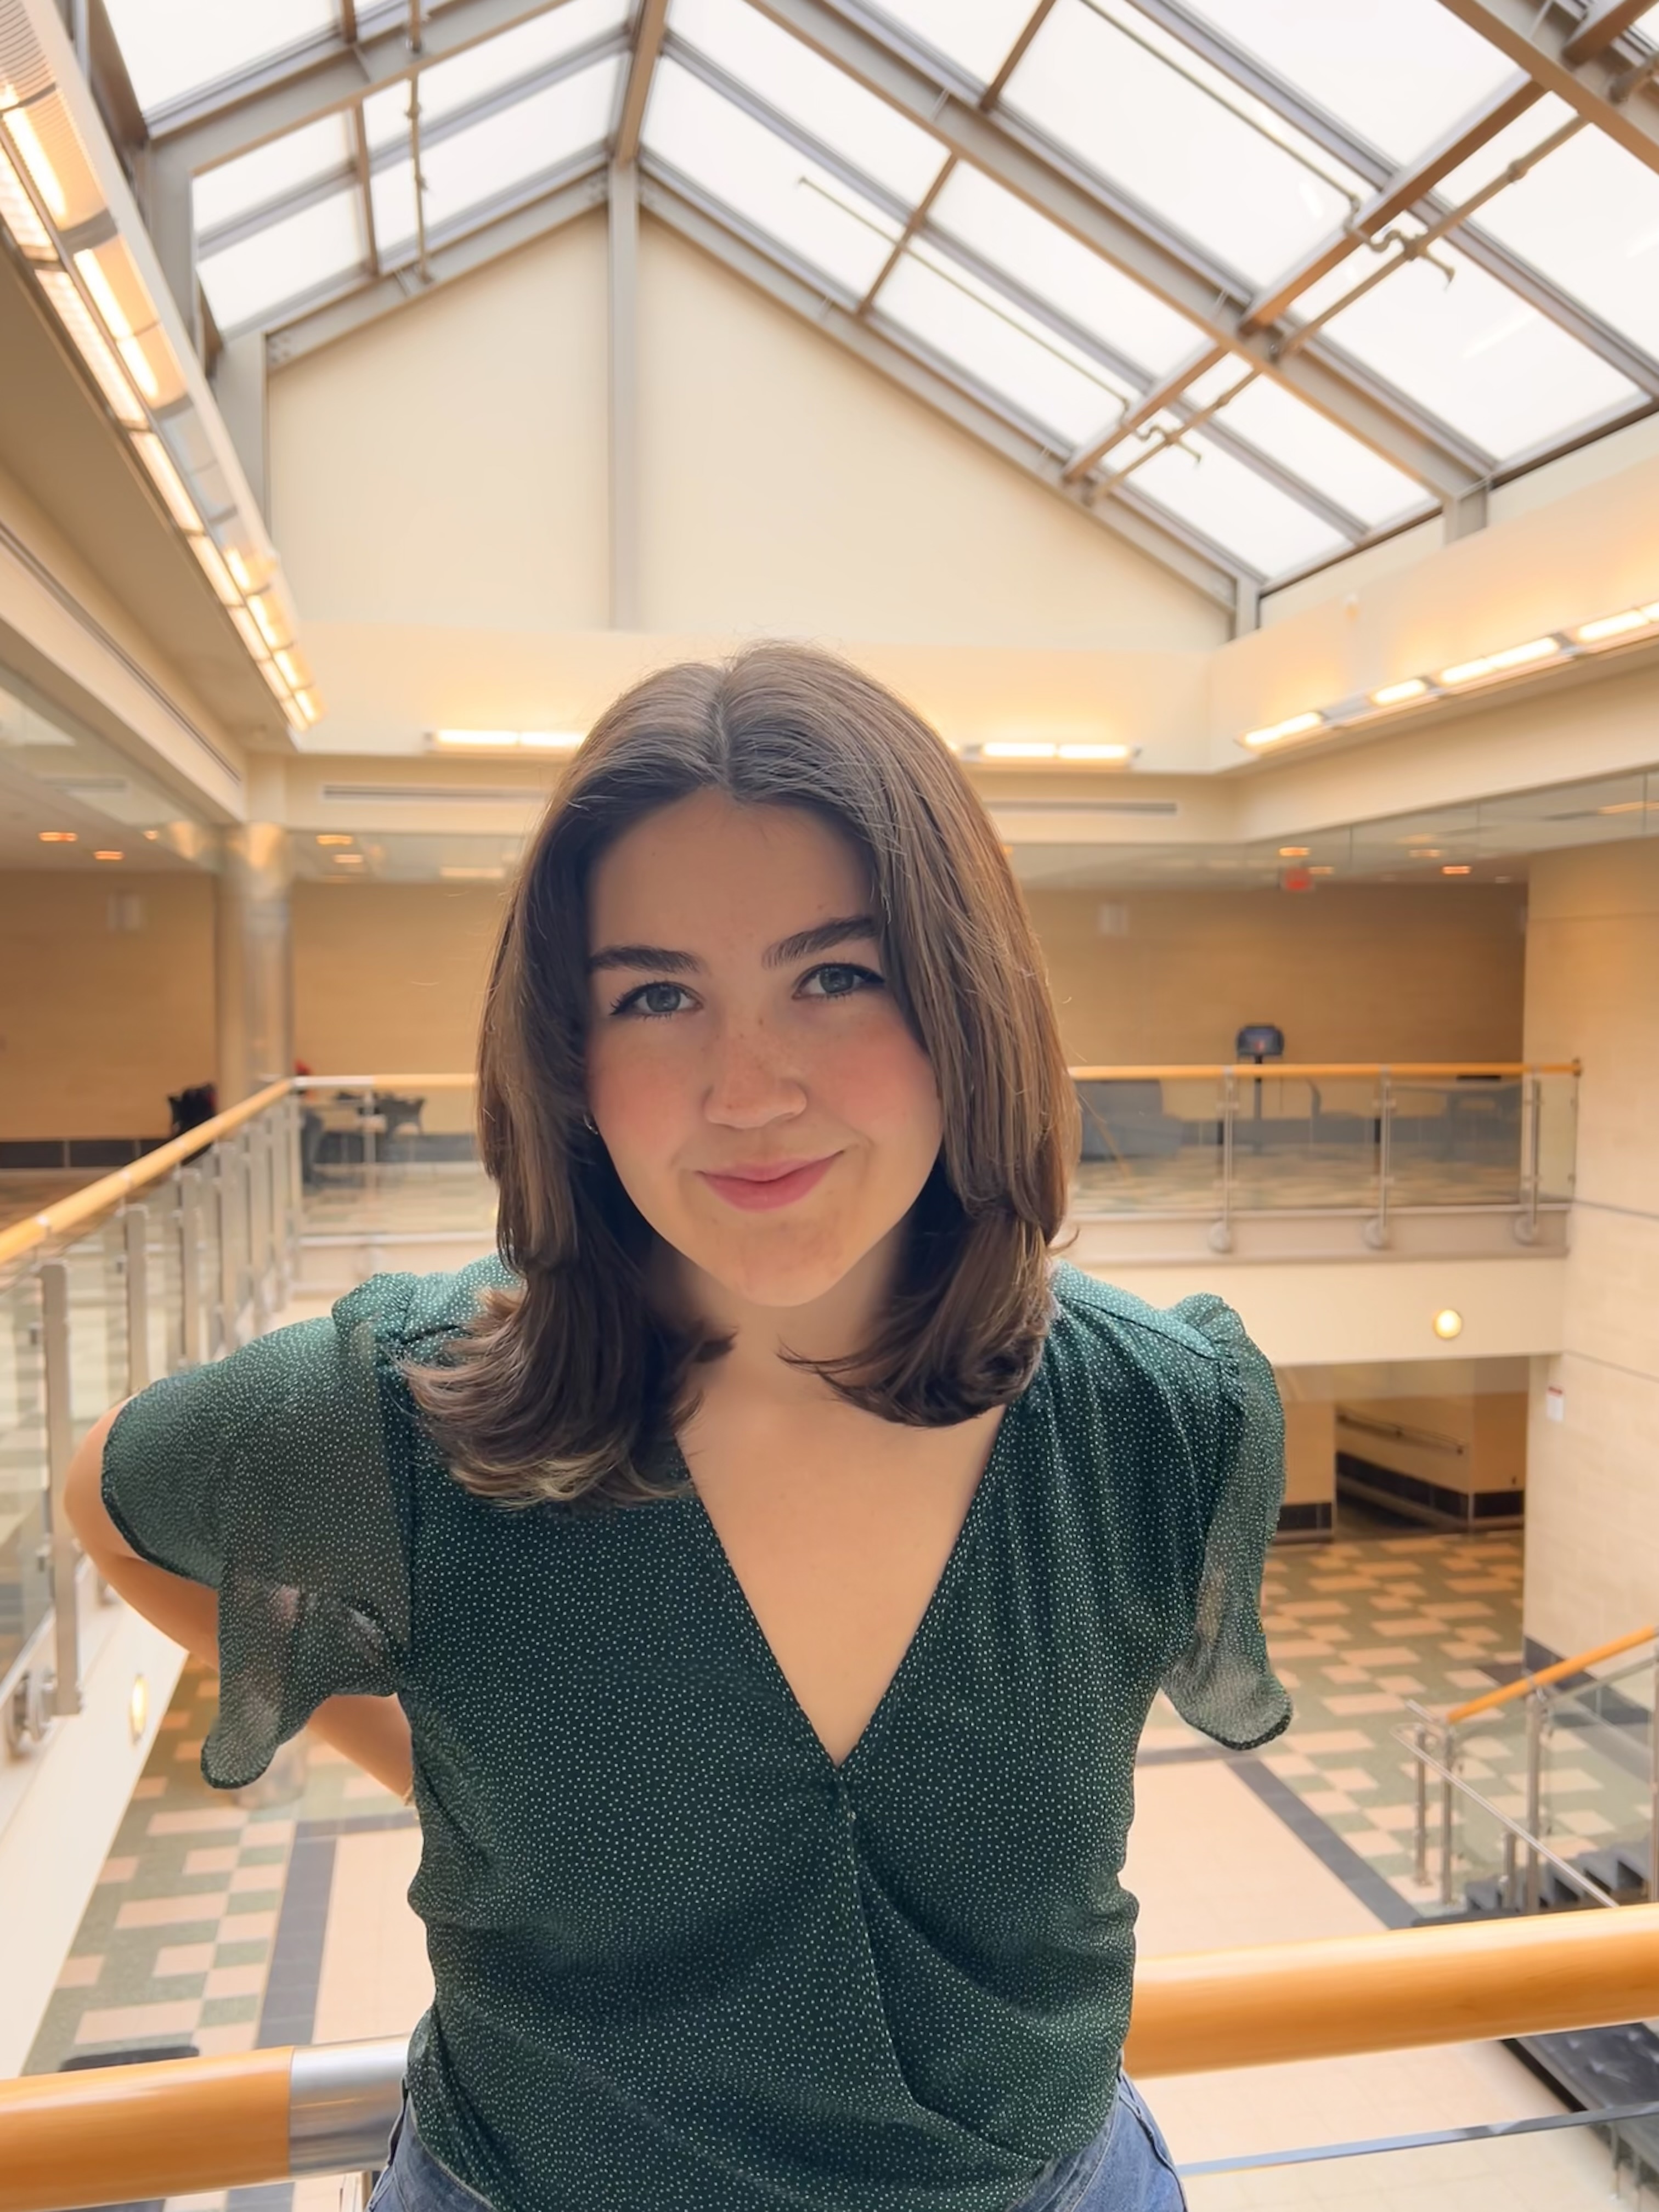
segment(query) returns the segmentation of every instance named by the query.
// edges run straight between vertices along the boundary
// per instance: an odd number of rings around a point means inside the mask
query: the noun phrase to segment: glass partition
[[[51,1609],[51,1587],[43,1314],[39,1278],[32,1273],[0,1287],[0,1676],[11,1668]]]

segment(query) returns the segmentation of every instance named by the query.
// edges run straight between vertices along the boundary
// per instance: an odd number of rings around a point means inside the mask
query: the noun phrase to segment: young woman
[[[243,1784],[307,1722],[401,1791],[412,1781],[423,1850],[410,1901],[426,1924],[437,1995],[411,2044],[405,2110],[376,2204],[413,2212],[1164,2212],[1182,2199],[1162,2138],[1118,2065],[1131,2002],[1133,1901],[1120,1887],[1137,1740],[1156,1689],[1224,1744],[1258,1744],[1288,1719],[1256,1615],[1261,1567],[1280,1498],[1283,1431],[1270,1370],[1218,1299],[1158,1312],[1053,1258],[1077,1143],[1076,1109],[1028,920],[989,822],[946,746],[877,684],[822,655],[771,646],[648,678],[600,720],[552,802],[509,902],[483,1019],[479,1129],[500,1200],[500,1258],[446,1276],[377,1276],[333,1309],[141,1393],[88,1439],[73,1479],[75,1525],[111,1583],[221,1671],[221,1713],[203,1754],[210,1782]]]

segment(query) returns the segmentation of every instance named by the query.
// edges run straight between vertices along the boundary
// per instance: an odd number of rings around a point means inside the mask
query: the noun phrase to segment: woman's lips
[[[729,1173],[702,1171],[702,1179],[724,1200],[742,1210],[773,1210],[793,1203],[811,1191],[839,1156],[832,1153],[820,1158],[782,1168],[781,1171],[766,1169]]]

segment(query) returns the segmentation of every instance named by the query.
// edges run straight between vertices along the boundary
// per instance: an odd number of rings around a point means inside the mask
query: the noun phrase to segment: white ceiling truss
[[[123,40],[149,136],[129,156],[170,281],[209,341],[264,331],[273,362],[291,358],[602,203],[646,208],[1074,504],[1249,617],[1257,592],[1442,509],[1452,532],[1480,525],[1488,488],[1659,404],[1659,8],[1619,0],[258,0],[258,53],[204,85],[152,31],[151,0],[103,0]],[[1155,124],[1181,117],[1201,204],[1161,167]],[[1104,137],[1071,98],[1146,107],[1145,143],[1129,112]],[[1590,220],[1611,204],[1622,212],[1607,236]],[[169,0],[186,17],[211,0]]]

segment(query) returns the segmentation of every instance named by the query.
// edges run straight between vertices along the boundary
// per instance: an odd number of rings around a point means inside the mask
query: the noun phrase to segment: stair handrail
[[[1636,1905],[1612,1913],[1447,1926],[1141,1960],[1125,2062],[1137,2075],[1152,2076],[1602,2026],[1659,2013],[1659,1905]],[[380,2163],[407,2055],[401,2040],[253,2052],[33,2075],[0,2084],[0,2212],[48,2212],[258,2184],[300,2175],[360,2172]]]
[[[1659,1637],[1659,1625],[1650,1625],[1522,1675],[1449,1710],[1442,1717],[1451,1727],[1527,1695]]]

